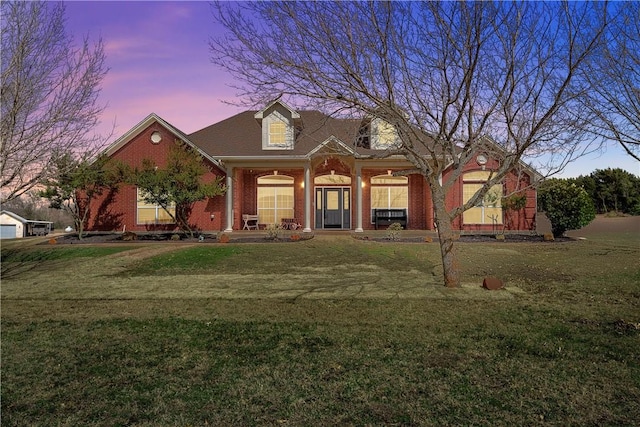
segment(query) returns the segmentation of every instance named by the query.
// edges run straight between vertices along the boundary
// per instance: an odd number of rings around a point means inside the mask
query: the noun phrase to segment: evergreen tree
[[[568,230],[572,230],[581,228],[589,224],[595,217],[595,208],[591,199],[585,190],[569,180],[559,179],[549,179],[542,184],[538,190],[538,203],[541,210],[545,212],[551,223],[554,236],[559,237],[563,235]]]

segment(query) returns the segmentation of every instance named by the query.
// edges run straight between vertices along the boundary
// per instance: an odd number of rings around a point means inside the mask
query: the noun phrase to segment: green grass
[[[251,251],[246,251],[242,247],[236,246],[208,245],[210,246],[197,246],[156,256],[142,261],[126,272],[126,274],[134,276],[143,276],[166,275],[171,273],[188,274],[192,274],[213,269],[217,269],[224,268],[225,262],[228,262],[230,258],[247,256]]]
[[[633,425],[638,413],[640,371],[637,365],[637,335],[619,332],[610,323],[594,324],[557,318],[552,323],[537,313],[500,312],[482,320],[495,326],[481,325],[476,315],[466,317],[467,323],[446,319],[419,324],[363,325],[336,322],[195,320],[175,318],[99,320],[79,324],[65,321],[7,322],[3,327],[3,340],[12,343],[4,357],[12,361],[10,369],[3,369],[3,424],[136,425],[251,425],[289,423],[296,425],[377,424],[460,425],[527,425],[544,421],[554,424]],[[372,319],[380,309],[388,315],[391,307],[374,303],[368,307],[357,304],[351,308]],[[511,319],[508,325],[500,323],[501,316]],[[445,331],[455,324],[456,334]],[[462,305],[452,304],[451,309],[462,310]],[[514,325],[511,314],[519,319]],[[341,318],[341,309],[333,312]]]
[[[3,269],[27,262],[34,264],[28,269],[16,269],[2,282],[2,426],[156,425],[427,425],[635,425],[640,417],[640,284],[639,247],[627,239],[608,235],[584,241],[547,244],[460,244],[464,289],[442,289],[437,244],[372,243],[340,238],[280,244],[136,245],[134,250],[86,256],[93,248],[46,248],[66,254],[50,255],[35,264],[32,249],[3,254]],[[507,291],[488,292],[478,288],[485,275],[495,275],[506,281]]]
[[[435,259],[427,259],[419,257],[422,252],[402,245],[386,245],[363,246],[360,242],[347,240],[338,244],[318,244],[316,240],[289,244],[204,245],[192,247],[148,258],[132,266],[124,274],[134,276],[164,276],[176,274],[192,275],[210,272],[214,270],[219,273],[255,272],[281,274],[301,269],[322,266],[344,265],[354,269],[364,265],[375,264],[391,271],[403,270],[414,268],[426,272],[434,269]],[[432,257],[438,255],[432,251]]]

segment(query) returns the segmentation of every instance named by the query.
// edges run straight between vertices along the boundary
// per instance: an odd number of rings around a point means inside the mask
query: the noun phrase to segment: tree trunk
[[[444,286],[451,288],[455,288],[460,287],[460,271],[457,250],[455,243],[458,237],[457,233],[453,228],[453,218],[449,214],[446,209],[444,193],[440,191],[432,191],[436,222],[440,245],[444,277]]]
[[[181,230],[192,239],[194,236],[193,231],[190,226],[188,221],[190,209],[187,208],[181,205],[176,205],[175,211],[176,213],[176,221]]]
[[[79,240],[82,240],[84,236],[84,224],[82,220],[80,219],[76,219],[75,222]]]
[[[457,237],[451,226],[450,222],[446,221],[438,221],[438,230],[440,245],[443,266],[444,280],[445,287],[453,288],[460,287],[460,271],[458,259],[457,248],[455,244]]]

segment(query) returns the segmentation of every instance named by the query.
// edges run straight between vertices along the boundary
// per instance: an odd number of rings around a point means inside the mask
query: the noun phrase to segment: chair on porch
[[[295,230],[302,227],[301,223],[300,225],[297,218],[282,218],[281,221],[281,227],[284,229],[291,230]]]
[[[259,230],[258,221],[259,220],[258,215],[244,214],[242,215],[243,223],[243,230],[250,230],[252,229]]]

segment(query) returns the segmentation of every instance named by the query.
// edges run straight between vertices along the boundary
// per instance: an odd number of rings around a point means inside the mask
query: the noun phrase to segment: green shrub
[[[545,212],[552,225],[552,232],[555,237],[560,237],[568,230],[573,230],[581,228],[589,224],[595,217],[595,208],[592,200],[585,190],[574,183],[566,180],[558,179],[550,179],[541,185],[538,191],[538,203],[541,210]]]
[[[501,202],[501,207],[502,205],[503,210],[512,211],[517,211],[526,208],[527,199],[526,194],[513,194],[503,198]]]

